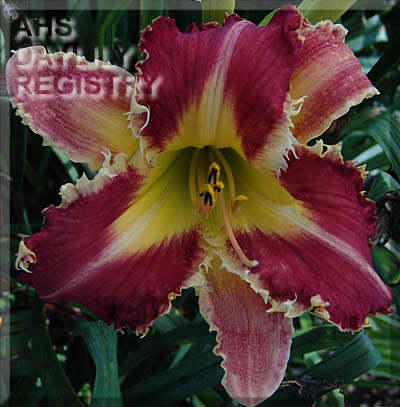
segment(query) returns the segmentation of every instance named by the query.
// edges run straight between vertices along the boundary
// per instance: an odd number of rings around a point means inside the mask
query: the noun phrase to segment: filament
[[[226,230],[227,230],[228,236],[234,250],[238,256],[241,262],[248,267],[254,267],[259,264],[257,260],[251,260],[246,256],[241,248],[238,243],[234,235],[232,227],[229,221],[228,215],[226,210],[223,192],[218,192],[220,206],[223,217]]]
[[[192,202],[193,205],[196,209],[198,202],[196,188],[195,182],[197,165],[198,160],[200,151],[199,149],[196,149],[193,155],[191,162],[190,170],[189,175],[189,187],[190,195]]]
[[[232,205],[234,201],[236,196],[235,191],[235,187],[233,175],[229,165],[222,153],[217,149],[213,147],[210,147],[213,153],[215,154],[218,159],[222,164],[224,168],[228,183],[230,195],[231,205]]]

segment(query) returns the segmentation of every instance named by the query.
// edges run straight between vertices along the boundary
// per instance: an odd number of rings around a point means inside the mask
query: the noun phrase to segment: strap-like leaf
[[[32,302],[32,320],[36,322],[32,326],[32,344],[33,354],[39,374],[45,389],[45,396],[51,406],[64,407],[83,407],[80,401],[70,383],[61,365],[53,348],[53,345],[49,335],[43,312],[43,304],[36,296]]]
[[[341,332],[335,327],[331,325],[322,325],[324,326],[315,327],[304,333],[294,336],[292,344],[291,353],[291,357],[302,356],[306,353],[324,349],[337,349],[346,344],[354,337],[348,333]]]
[[[385,172],[380,171],[374,178],[368,191],[368,197],[373,200],[377,201],[385,194],[391,191],[394,191],[400,189],[400,184],[389,174]]]
[[[215,21],[218,21],[219,24],[222,24],[226,11],[228,14],[232,14],[234,10],[235,6],[235,0],[202,0],[201,4],[202,6],[202,18],[204,23]]]
[[[380,145],[387,157],[398,177],[400,177],[400,125],[390,113],[386,112],[368,120],[351,122],[343,129],[341,136],[349,136],[355,133],[362,133],[371,137]]]
[[[107,326],[103,321],[87,321],[83,320],[79,322],[79,329],[85,342],[91,356],[96,366],[96,375],[93,393],[93,401],[90,407],[109,407],[107,406],[117,407],[122,406],[122,402],[119,381],[117,362],[117,334],[113,326]]]
[[[319,0],[303,0],[298,7],[299,11],[310,21],[313,23],[328,19],[334,22],[338,20],[344,13],[352,7],[357,0],[337,0],[333,1]]]
[[[209,332],[209,326],[203,321],[199,322],[196,322],[179,327],[163,335],[159,335],[151,337],[145,338],[141,346],[124,361],[120,370],[121,376],[125,376],[131,372],[135,367],[145,360],[174,346],[178,346],[183,344],[196,343],[200,343],[204,344],[209,343],[211,347],[215,342],[215,335]]]
[[[187,397],[193,394],[193,391],[197,392],[216,385],[221,381],[223,374],[222,368],[220,366],[221,358],[213,354],[210,347],[210,349],[191,358],[186,359],[175,367],[167,371],[140,382],[134,386],[124,391],[124,399],[129,401],[136,400],[137,405],[144,405],[137,401],[138,400],[146,400],[146,406],[155,405],[162,400],[164,406],[170,405]],[[154,404],[149,400],[154,399]]]
[[[333,381],[336,380],[346,383],[351,381],[379,365],[382,359],[381,355],[375,348],[368,336],[362,331],[349,343],[330,357],[314,366],[304,373],[314,379]]]

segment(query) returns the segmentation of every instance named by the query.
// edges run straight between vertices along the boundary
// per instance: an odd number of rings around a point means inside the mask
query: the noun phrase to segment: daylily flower
[[[178,32],[173,19],[161,17],[144,30],[139,50],[148,57],[137,65],[136,80],[124,70],[102,63],[92,63],[72,54],[47,55],[42,46],[18,50],[6,67],[9,93],[25,123],[76,162],[85,162],[99,171],[92,181],[83,176],[76,185],[68,184],[61,188],[62,204],[45,209],[43,230],[21,241],[16,267],[27,272],[22,274],[19,281],[31,284],[44,301],[66,300],[80,302],[93,310],[102,319],[118,328],[130,325],[139,334],[145,334],[150,324],[170,309],[170,301],[186,287],[195,286],[202,316],[218,334],[215,352],[223,357],[223,384],[230,395],[249,407],[272,395],[282,380],[289,356],[293,318],[308,310],[345,331],[360,331],[368,314],[388,313],[392,293],[376,274],[371,263],[369,239],[374,231],[374,204],[361,193],[365,171],[343,161],[338,146],[324,146],[320,141],[310,148],[306,143],[317,137],[352,106],[378,93],[361,71],[358,60],[344,43],[345,29],[326,20],[313,26],[290,5],[279,10],[267,26],[261,28],[235,15],[227,16],[222,27],[214,23],[190,26],[185,33]]]

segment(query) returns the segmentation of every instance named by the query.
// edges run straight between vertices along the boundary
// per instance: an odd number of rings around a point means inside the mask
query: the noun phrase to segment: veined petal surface
[[[210,23],[199,28],[193,25],[183,34],[176,28],[174,20],[161,17],[155,20],[152,26],[145,28],[139,50],[148,54],[148,58],[138,64],[136,103],[149,109],[148,114],[131,114],[132,125],[150,159],[161,151],[175,150],[191,146],[199,148],[209,145],[219,148],[230,147],[249,160],[256,160],[262,156],[274,167],[281,167],[283,156],[291,146],[290,121],[290,103],[288,97],[290,77],[296,66],[302,42],[297,32],[301,24],[301,17],[294,7],[281,8],[266,27],[259,27],[234,15],[227,17],[222,27]]]
[[[169,310],[170,299],[179,294],[182,288],[201,283],[201,276],[198,272],[198,266],[203,257],[197,225],[197,214],[188,210],[192,204],[181,184],[176,182],[176,175],[188,165],[186,157],[182,156],[167,160],[157,173],[143,178],[133,166],[127,166],[122,155],[117,155],[113,163],[106,162],[94,180],[89,182],[84,176],[76,185],[68,184],[61,190],[63,201],[59,207],[51,206],[44,211],[45,219],[42,231],[27,238],[21,243],[17,259],[17,267],[31,273],[22,273],[19,281],[32,285],[42,299],[48,301],[65,300],[78,302],[87,306],[108,323],[114,322],[117,328],[129,325],[138,333],[146,333],[151,322]],[[175,217],[176,210],[184,212],[186,217]]]
[[[222,363],[225,373],[222,383],[230,395],[241,403],[247,406],[254,406],[270,396],[279,386],[283,378],[290,352],[291,336],[293,334],[292,319],[284,317],[283,313],[266,313],[268,307],[261,296],[254,291],[247,282],[241,280],[239,276],[218,267],[214,266],[207,269],[205,285],[198,289],[200,311],[213,330],[217,331],[217,345],[214,350],[217,355],[221,355],[225,359]]]
[[[291,78],[291,95],[293,99],[305,98],[299,114],[292,117],[294,126],[293,133],[298,140],[305,144],[310,140],[321,135],[331,124],[336,119],[344,115],[353,106],[357,105],[364,99],[379,94],[366,76],[362,73],[360,63],[353,53],[344,42],[347,31],[341,24],[334,24],[330,21],[324,21],[313,26],[306,23],[300,32],[305,38],[304,44],[301,50],[298,64]]]
[[[325,155],[321,155],[320,143],[313,150],[305,147],[296,148],[297,159],[291,154],[288,168],[278,181],[274,174],[264,175],[257,172],[244,161],[238,158],[234,166],[239,192],[248,196],[248,200],[243,206],[238,217],[232,219],[238,243],[248,257],[258,261],[259,265],[247,271],[238,261],[229,243],[220,254],[228,269],[238,274],[251,283],[253,288],[270,301],[273,307],[270,311],[282,311],[287,316],[295,316],[314,307],[314,312],[324,319],[328,320],[345,330],[360,330],[367,316],[379,312],[388,313],[392,295],[389,287],[384,284],[371,265],[369,239],[373,233],[375,222],[374,216],[375,207],[372,201],[367,200],[361,192],[363,181],[363,173],[349,162],[343,163],[340,153],[336,147],[330,147]],[[236,159],[232,153],[231,162]]]
[[[45,145],[53,145],[66,153],[72,161],[89,163],[92,169],[99,169],[104,159],[103,153],[110,151],[113,155],[122,152],[129,157],[138,149],[138,141],[133,136],[126,113],[130,111],[130,104],[133,91],[134,77],[123,69],[100,61],[90,62],[72,53],[63,53],[47,54],[43,46],[35,46],[17,50],[8,62],[6,74],[8,90],[13,106],[17,108],[17,114],[23,118],[23,122],[31,127],[34,132],[43,136]]]

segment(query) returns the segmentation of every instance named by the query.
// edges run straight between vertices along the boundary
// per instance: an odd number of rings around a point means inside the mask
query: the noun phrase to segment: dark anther
[[[212,196],[209,192],[205,192],[204,197],[204,204],[207,205],[207,204],[211,206],[212,206]]]
[[[212,185],[216,183],[217,181],[217,173],[218,173],[216,168],[212,168],[208,176],[208,183]]]

